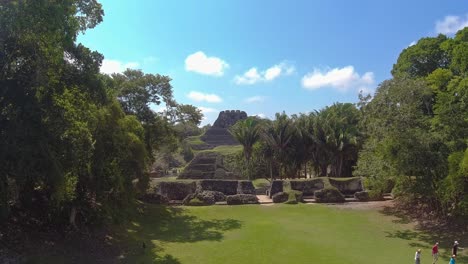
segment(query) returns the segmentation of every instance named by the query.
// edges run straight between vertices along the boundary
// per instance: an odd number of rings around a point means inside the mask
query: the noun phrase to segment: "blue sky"
[[[249,115],[259,115],[272,118],[276,112],[284,111],[288,114],[313,111],[336,102],[356,102],[359,91],[372,92],[380,82],[391,77],[390,71],[400,52],[419,38],[440,33],[451,35],[458,29],[468,25],[468,3],[458,0],[432,1],[374,1],[324,0],[320,1],[238,0],[209,0],[203,1],[181,0],[149,0],[129,1],[101,0],[105,13],[104,22],[79,37],[79,42],[103,54],[105,58],[101,71],[105,73],[120,72],[127,68],[141,69],[145,72],[168,75],[173,79],[172,83],[176,100],[181,103],[192,104],[202,109],[206,117],[202,124],[214,122],[219,111],[229,109],[245,110]]]

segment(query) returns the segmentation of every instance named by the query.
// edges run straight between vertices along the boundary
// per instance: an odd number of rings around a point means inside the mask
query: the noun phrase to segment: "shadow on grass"
[[[468,246],[468,233],[466,229],[466,225],[453,225],[445,223],[436,222],[428,220],[422,222],[420,216],[412,215],[404,210],[393,207],[386,207],[379,212],[385,215],[395,217],[395,218],[392,222],[399,224],[408,224],[413,222],[417,222],[415,229],[399,230],[391,232],[386,232],[386,237],[407,240],[409,241],[408,246],[416,248],[424,248],[429,249],[427,254],[430,255],[430,250],[435,242],[439,241],[439,248],[444,250],[440,256],[445,260],[450,258],[451,253],[451,249],[455,240],[461,241],[462,247],[467,248]],[[468,258],[467,249],[466,249],[459,252],[457,260],[457,263],[468,263]],[[412,241],[417,240],[421,242]]]
[[[122,253],[121,260],[125,263],[143,263],[176,264],[181,262],[175,257],[164,253],[164,249],[162,245],[167,242],[186,243],[191,243],[201,241],[222,241],[224,232],[241,228],[242,225],[240,221],[233,219],[223,219],[203,220],[195,216],[188,214],[187,210],[181,207],[171,207],[143,204],[139,216],[126,226],[126,230],[121,232],[120,243],[124,245],[128,245],[127,250]]]

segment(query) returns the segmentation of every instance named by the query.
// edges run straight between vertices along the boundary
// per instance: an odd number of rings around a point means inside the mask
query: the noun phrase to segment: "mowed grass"
[[[431,243],[426,235],[414,230],[411,223],[403,223],[396,218],[383,214],[376,210],[341,209],[322,205],[300,204],[295,206],[285,205],[263,206],[259,205],[194,207],[163,207],[148,205],[143,214],[126,228],[121,234],[120,239],[128,243],[129,253],[123,256],[123,262],[128,263],[239,263],[341,263],[357,263],[361,264],[386,263],[412,263],[415,250],[422,247],[422,263],[431,263],[430,249]],[[448,254],[442,249],[443,256],[439,263],[448,261]],[[144,250],[140,249],[143,242],[148,247]]]

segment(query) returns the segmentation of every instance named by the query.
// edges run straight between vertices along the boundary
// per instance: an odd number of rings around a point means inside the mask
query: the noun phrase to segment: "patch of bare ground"
[[[273,201],[272,200],[269,196],[265,195],[257,195],[258,200],[261,205],[264,205],[269,206],[274,205]]]
[[[390,208],[394,206],[394,201],[392,200],[386,200],[382,201],[378,201],[358,202],[351,202],[341,203],[331,204],[327,204],[325,205],[330,206],[336,208],[344,209],[365,210],[382,210],[386,208]]]

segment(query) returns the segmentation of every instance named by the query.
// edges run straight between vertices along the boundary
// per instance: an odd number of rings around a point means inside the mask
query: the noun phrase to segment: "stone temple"
[[[223,158],[219,153],[209,151],[198,153],[193,159],[185,168],[183,172],[179,175],[178,179],[235,179],[240,177],[224,167]],[[210,127],[200,139],[206,143],[192,146],[193,150],[208,150],[223,145],[238,145],[239,143],[233,138],[228,129],[232,127],[236,122],[247,118],[246,112],[238,110],[228,110],[220,112],[218,117],[211,128]]]
[[[221,111],[217,119],[214,123],[212,127],[205,132],[205,134],[200,138],[209,145],[213,147],[224,145],[235,145],[239,144],[232,136],[229,132],[228,129],[236,123],[237,121],[242,120],[247,118],[246,112],[238,110],[227,110],[225,111]]]

